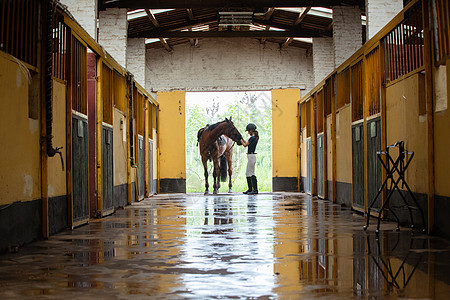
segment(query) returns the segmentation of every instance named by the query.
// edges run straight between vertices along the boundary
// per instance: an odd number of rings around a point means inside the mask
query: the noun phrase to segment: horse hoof
[[[229,189],[228,193],[232,193],[232,189]]]
[[[209,191],[205,191],[204,194],[204,195],[208,195],[209,193]]]
[[[216,191],[213,191],[213,194],[216,195],[218,194],[218,191],[214,190]]]

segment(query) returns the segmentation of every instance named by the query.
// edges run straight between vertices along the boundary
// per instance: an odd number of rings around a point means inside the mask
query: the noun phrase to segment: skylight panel
[[[147,16],[147,15],[144,9],[139,9],[135,10],[127,12],[127,20],[133,20],[131,19],[141,18]],[[174,10],[175,9],[152,9],[151,12],[155,15],[166,12]]]
[[[297,13],[301,13],[306,8],[300,7],[291,7],[293,8],[285,7],[277,7],[274,9],[289,11]]]
[[[161,41],[157,38],[146,38],[145,40],[145,44],[148,44],[157,42]]]
[[[312,38],[294,38],[294,40],[307,43],[312,43]]]

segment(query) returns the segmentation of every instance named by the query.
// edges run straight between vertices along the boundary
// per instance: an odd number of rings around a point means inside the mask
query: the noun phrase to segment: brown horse
[[[232,153],[233,141],[240,145],[241,145],[242,136],[236,128],[230,118],[230,119],[225,118],[225,120],[212,125],[208,125],[198,131],[198,139],[200,154],[202,158],[202,162],[204,167],[205,183],[205,195],[209,193],[208,175],[207,164],[208,160],[213,162],[214,169],[213,174],[213,194],[217,194],[220,187],[220,177],[219,179],[220,169],[224,170],[225,176],[222,176],[224,182],[226,179],[226,164],[228,164],[229,186],[229,192],[232,192],[232,183],[231,179],[232,171]],[[219,157],[221,162],[219,167]]]

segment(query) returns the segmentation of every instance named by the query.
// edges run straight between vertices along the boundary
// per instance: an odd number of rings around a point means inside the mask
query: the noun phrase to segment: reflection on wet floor
[[[450,299],[450,244],[446,241],[404,228],[395,233],[396,224],[383,223],[379,236],[373,230],[363,231],[364,218],[336,205],[301,194],[267,194],[254,196],[236,195],[203,196],[197,195],[159,195],[118,211],[112,216],[94,221],[85,226],[58,234],[45,241],[37,242],[23,248],[17,253],[0,256],[0,299],[45,297],[54,298],[75,297],[83,299],[102,298],[220,298],[318,298],[339,299],[394,298]]]

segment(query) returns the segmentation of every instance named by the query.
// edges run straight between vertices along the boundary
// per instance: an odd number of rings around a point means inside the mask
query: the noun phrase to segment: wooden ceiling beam
[[[271,21],[267,21],[262,19],[255,19],[254,22],[255,25],[269,26],[272,27],[289,31],[292,31],[307,30],[305,29],[310,30],[312,29],[303,28],[305,27],[300,28],[297,26],[288,25],[277,23]],[[325,31],[325,28],[321,29],[323,30],[316,29],[315,31]]]
[[[265,20],[270,20],[272,17],[273,13],[275,9],[276,8],[272,7],[270,9],[269,7],[264,17]]]
[[[99,5],[100,9],[103,9],[111,7],[116,7],[132,9],[169,9],[206,8],[248,8],[257,9],[261,11],[268,7],[308,7],[312,6],[317,7],[325,7],[345,5],[357,5],[361,7],[365,6],[365,0],[207,0],[209,1],[201,0],[99,0]]]
[[[274,13],[275,9],[274,7],[269,7],[264,17],[265,20],[268,21],[272,19],[273,11]],[[262,44],[264,44],[266,42],[266,38],[262,38],[260,42]],[[268,25],[265,26],[265,31],[269,31],[270,30],[270,26]]]
[[[134,35],[132,37],[151,38],[220,38],[232,38],[236,37],[259,38],[292,38],[296,37],[300,38],[313,37],[320,37],[324,35],[321,32],[316,30],[302,29],[301,30],[289,31],[267,31],[263,30],[259,31],[193,31],[163,31],[153,30],[145,32],[141,32]]]
[[[293,38],[289,38],[281,45],[281,49],[285,49],[294,39]]]
[[[190,9],[187,9],[188,16],[189,20],[189,22],[192,22],[194,19],[193,10],[189,8]],[[195,40],[192,38],[189,39],[191,46],[195,46]],[[188,27],[189,31],[192,31],[192,26],[190,26]]]
[[[145,9],[145,11],[148,17],[155,27],[158,28],[160,27],[160,25],[156,19],[154,15],[150,9]],[[173,50],[164,38],[159,38],[160,41],[164,47],[168,52],[171,52]]]
[[[160,38],[160,42],[162,43],[164,47],[168,52],[172,52],[173,50],[173,49],[167,42],[164,38]]]
[[[218,22],[217,21],[217,17],[215,15],[214,17],[210,17],[201,19],[197,19],[191,22],[186,22],[183,24],[179,25],[163,26],[164,30],[169,31],[176,30],[189,29],[189,27],[193,27],[198,26],[205,25]],[[131,38],[138,37],[138,34],[139,36],[141,30],[137,31],[130,31],[129,29],[128,36]],[[129,28],[130,30],[130,25],[131,23],[129,21]]]
[[[298,16],[294,22],[293,25],[295,26],[299,25],[306,16],[310,10],[312,8],[310,7],[306,7]]]
[[[190,21],[193,21],[194,19],[193,10],[190,8],[188,8],[187,11],[189,18]]]
[[[150,9],[145,9],[145,11],[148,17],[154,26],[158,28],[159,26],[160,28],[160,26],[154,15]]]
[[[266,42],[266,38],[262,38],[260,42],[262,43],[260,44],[264,44]],[[270,30],[270,26],[268,25],[265,26],[265,31],[269,31]]]

